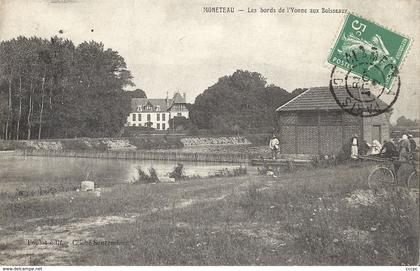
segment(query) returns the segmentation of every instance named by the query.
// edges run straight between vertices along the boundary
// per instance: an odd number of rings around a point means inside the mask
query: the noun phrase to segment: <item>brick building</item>
[[[277,109],[280,146],[281,153],[298,154],[337,154],[343,145],[350,141],[351,137],[356,133],[361,140],[363,139],[370,143],[375,139],[381,142],[390,137],[390,132],[389,113],[385,113],[374,117],[358,117],[347,113],[338,106],[331,93],[328,87],[318,87],[309,89],[294,98]],[[381,107],[387,106],[382,102]]]

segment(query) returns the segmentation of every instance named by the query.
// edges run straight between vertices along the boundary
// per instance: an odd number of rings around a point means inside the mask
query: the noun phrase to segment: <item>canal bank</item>
[[[151,151],[147,150],[137,151],[109,151],[87,150],[42,150],[28,149],[26,150],[16,150],[14,155],[31,156],[40,156],[63,157],[72,157],[91,158],[114,159],[150,160],[173,161],[202,162],[207,162],[240,163],[250,163],[250,158],[248,154],[236,153],[214,153],[182,152],[173,150],[171,151],[166,150],[160,151]]]
[[[289,155],[284,156],[280,155],[279,159],[265,159],[262,157],[254,154],[242,153],[217,153],[207,152],[203,153],[197,152],[185,152],[173,150],[135,151],[108,151],[86,150],[68,151],[70,150],[38,150],[31,149],[27,150],[16,150],[13,155],[26,156],[55,157],[88,158],[109,159],[165,161],[184,162],[228,163],[235,164],[246,164],[254,166],[276,167],[285,166],[290,169],[297,167],[313,167],[313,161],[310,157],[301,155],[296,155],[292,157]]]

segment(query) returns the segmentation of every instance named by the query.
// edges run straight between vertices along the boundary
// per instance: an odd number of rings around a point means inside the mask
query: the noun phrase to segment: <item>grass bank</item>
[[[366,180],[369,168],[345,166],[333,168],[310,170],[282,174],[279,178],[265,176],[247,176],[190,180],[174,183],[119,185],[94,192],[64,192],[53,195],[35,195],[18,200],[11,198],[0,198],[0,229],[2,236],[0,248],[0,264],[35,264],[126,265],[413,265],[418,262],[419,218],[417,201],[410,197],[405,188],[393,188],[382,196],[375,196],[367,187]],[[61,244],[33,244],[27,240],[62,240]]]

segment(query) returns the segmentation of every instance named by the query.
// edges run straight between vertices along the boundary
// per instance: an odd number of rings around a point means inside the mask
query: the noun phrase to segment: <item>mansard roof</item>
[[[148,103],[150,103],[154,108],[154,109],[158,106],[160,107],[160,111],[166,111],[170,109],[172,105],[177,104],[185,104],[186,102],[185,100],[179,92],[175,93],[172,99],[159,99],[139,98],[132,98],[131,101],[131,112],[135,112],[139,106],[143,107]]]

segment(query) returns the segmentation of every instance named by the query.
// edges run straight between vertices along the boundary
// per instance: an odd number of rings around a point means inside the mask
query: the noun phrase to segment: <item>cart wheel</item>
[[[407,186],[410,191],[410,194],[417,196],[418,199],[419,195],[419,176],[417,172],[415,171],[413,171],[409,176],[407,180]]]
[[[370,189],[374,190],[375,192],[380,190],[381,189],[389,187],[393,185],[395,181],[395,176],[391,169],[388,168],[384,166],[379,166],[375,168],[374,168],[369,175],[368,180],[368,184]]]

